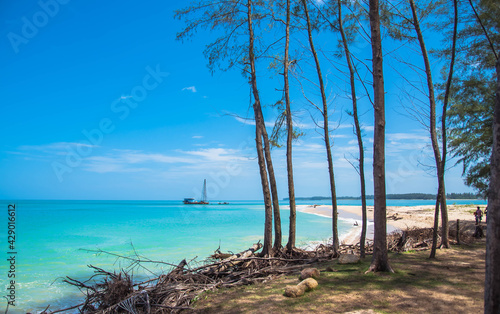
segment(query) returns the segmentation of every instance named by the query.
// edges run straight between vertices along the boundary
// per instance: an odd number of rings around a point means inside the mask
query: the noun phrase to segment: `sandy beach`
[[[409,228],[432,228],[434,219],[434,206],[430,205],[424,205],[420,206],[387,206],[387,233],[397,230],[403,230]],[[350,233],[340,238],[341,243],[346,244],[355,244],[359,242],[361,230],[361,220],[362,210],[361,206],[348,206],[338,205],[339,210],[338,215],[339,219],[346,219],[353,222],[353,226],[357,221],[358,227],[353,229]],[[485,205],[448,205],[448,211],[449,221],[455,221],[458,219],[465,221],[474,222],[474,216],[472,212],[479,206],[484,213]],[[297,211],[329,217],[332,218],[332,207],[325,205],[298,205]],[[367,236],[367,240],[373,240],[373,206],[367,206],[367,217],[368,221]],[[485,220],[483,215],[483,221]]]

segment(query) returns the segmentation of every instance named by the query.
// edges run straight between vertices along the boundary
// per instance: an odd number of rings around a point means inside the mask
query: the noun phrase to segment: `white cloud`
[[[374,126],[361,126],[361,129],[367,132],[373,132],[374,130]]]
[[[430,140],[429,136],[425,133],[388,133],[386,136],[386,151],[387,155],[401,154],[406,151],[408,152],[413,151],[423,151],[429,149]]]
[[[191,86],[189,87],[185,87],[181,90],[183,91],[187,90],[188,91],[192,91],[190,92],[196,93],[197,91],[195,86]]]
[[[326,161],[320,162],[315,162],[306,161],[298,163],[296,169],[327,169],[328,165]]]
[[[184,151],[178,150],[170,154],[154,153],[150,153],[132,150],[115,150],[103,156],[93,156],[85,159],[84,166],[87,171],[100,173],[119,172],[132,172],[157,171],[160,164],[175,166],[177,172],[182,167],[192,168],[192,167],[209,170],[221,166],[225,166],[229,162],[237,162],[248,161],[248,158],[242,156],[241,152],[235,149],[213,148],[208,148],[190,151]]]
[[[429,140],[429,135],[427,135],[420,133],[387,133],[386,135],[387,141],[391,141],[411,140],[416,141],[425,141]]]
[[[242,118],[238,116],[234,116],[235,120],[243,124],[250,125],[256,126],[255,125],[255,121],[253,119],[243,118]]]
[[[325,150],[325,148],[324,144],[310,143],[304,144],[306,143],[298,143],[300,144],[296,144],[293,149],[294,149],[295,152],[324,152]]]
[[[102,161],[100,162],[92,162],[86,165],[85,169],[90,172],[101,173],[115,173],[119,172],[122,173],[141,172],[148,171],[148,169],[146,168],[130,168],[123,164],[119,164],[113,161],[108,162]]]
[[[330,134],[330,138],[335,139],[343,138],[347,138],[351,137],[351,136],[343,134]]]
[[[194,164],[200,161],[193,158],[184,156],[173,156],[157,153],[145,153],[140,151],[130,150],[113,150],[113,151],[103,156],[93,156],[86,158],[83,166],[87,171],[100,173],[121,172],[143,172],[153,170],[149,168],[145,165],[151,163],[162,164]],[[140,167],[136,167],[136,165],[141,165]]]
[[[203,157],[207,161],[222,161],[226,162],[228,161],[245,160],[249,159],[238,155],[239,151],[234,149],[216,148],[209,148],[207,149],[202,149],[195,151],[185,151],[186,154],[198,156]]]
[[[23,145],[18,148],[19,150],[28,151],[39,151],[49,153],[54,153],[58,151],[65,152],[74,148],[82,147],[91,148],[99,147],[96,145],[91,145],[90,143],[70,142],[57,142],[43,145]]]
[[[234,116],[235,120],[243,124],[255,126],[255,120],[252,118],[243,118],[238,116]],[[274,126],[274,122],[265,122],[266,127],[269,128],[273,128]]]
[[[196,135],[191,137],[194,139],[200,139],[204,137],[205,136]]]

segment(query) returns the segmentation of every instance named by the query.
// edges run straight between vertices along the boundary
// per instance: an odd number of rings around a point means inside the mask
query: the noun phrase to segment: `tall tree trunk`
[[[497,83],[495,109],[493,124],[493,145],[491,161],[491,173],[488,197],[487,227],[486,236],[487,240],[486,247],[485,297],[484,311],[486,314],[500,313],[500,199],[499,195],[500,189],[500,58],[498,58],[496,63]]]
[[[264,155],[264,151],[262,139],[263,137],[263,129],[262,127],[264,124],[258,88],[257,87],[254,48],[254,37],[252,21],[252,0],[247,0],[247,20],[249,32],[249,46],[250,82],[254,98],[254,104],[253,106],[256,124],[256,146],[260,173],[265,205],[265,224],[263,250],[261,254],[264,256],[268,256],[272,255],[272,204],[266,167],[266,161]]]
[[[434,89],[431,68],[425,43],[421,30],[414,0],[409,0],[410,5],[412,12],[414,26],[420,46],[422,55],[424,60],[425,70],[429,94],[430,126],[429,124],[430,134],[435,160],[437,170],[438,186],[438,202],[436,203],[435,212],[439,211],[439,204],[442,204],[445,197],[443,194],[444,190],[444,176],[441,156],[436,129],[436,106]],[[446,234],[446,244],[447,242],[448,225],[447,221],[442,221],[442,228],[447,230],[443,230],[443,234]],[[442,218],[447,218],[447,213],[443,213],[447,208],[441,208],[442,214]],[[437,232],[436,227],[433,232]]]
[[[441,168],[439,181],[440,181],[439,185],[441,188],[441,222],[442,226],[441,231],[441,247],[446,248],[450,248],[449,241],[449,230],[448,215],[447,204],[445,184],[445,165],[443,159],[441,163]]]
[[[277,187],[273,165],[271,155],[269,139],[264,120],[263,115],[261,109],[259,112],[261,116],[260,120],[263,138],[264,146],[264,150],[267,167],[269,176],[274,216],[274,221],[275,239],[273,247],[275,251],[282,249],[282,237],[281,224],[279,202]]]
[[[352,113],[355,125],[355,132],[357,137],[359,152],[359,170],[361,189],[362,215],[362,228],[360,240],[360,254],[361,258],[365,258],[365,247],[367,223],[366,194],[364,167],[364,152],[363,143],[360,124],[359,121],[357,109],[357,100],[355,82],[355,72],[352,63],[348,44],[343,26],[342,8],[342,4],[341,0],[338,0],[339,29],[341,34],[347,63],[349,69],[351,90],[351,95],[353,107],[353,113]]]
[[[302,0],[307,23],[308,37],[311,50],[314,58],[319,81],[321,95],[323,108],[322,112],[324,124],[323,126],[324,130],[324,138],[327,155],[328,166],[332,201],[332,227],[333,239],[332,244],[335,255],[338,255],[339,245],[338,231],[337,227],[338,215],[334,174],[333,163],[329,134],[328,118],[328,108],[324,84],[320,64],[314,45],[312,34],[312,29],[307,4],[307,0]]]
[[[442,231],[442,245],[447,248],[449,248],[449,242],[448,235],[449,231],[448,218],[448,213],[446,201],[445,180],[447,149],[447,135],[446,124],[447,112],[454,70],[456,55],[456,47],[458,28],[458,0],[453,0],[454,8],[454,26],[452,42],[452,47],[450,65],[446,86],[444,99],[443,103],[441,132],[442,134],[442,156],[441,169],[442,177],[441,177],[443,189],[443,197],[441,205],[442,211],[442,222],[443,226]]]
[[[436,254],[437,244],[437,240],[438,232],[437,232],[439,225],[439,198],[440,200],[439,194],[436,199],[434,218],[433,233],[432,237],[431,254],[430,252],[429,258],[431,259],[435,258]]]
[[[386,197],[385,174],[385,105],[382,44],[381,38],[379,8],[379,0],[369,0],[369,13],[371,33],[372,58],[373,66],[374,112],[375,119],[374,124],[374,153],[373,169],[374,191],[374,235],[373,256],[369,271],[386,271],[393,272],[388,260],[386,220]]]
[[[256,120],[260,125],[264,147],[264,155],[267,167],[268,174],[271,193],[272,205],[274,216],[274,221],[275,239],[273,247],[275,252],[282,248],[282,241],[281,220],[280,215],[279,200],[275,175],[271,154],[271,148],[263,114],[262,109],[259,102],[257,113],[260,116],[260,120]],[[251,12],[253,5],[251,0],[248,1],[249,9],[249,13],[248,18],[251,29],[248,30],[252,39],[251,48],[252,52],[251,69],[252,73],[256,76],[255,63],[255,56],[253,52],[253,44],[254,36],[252,22],[252,14]]]
[[[290,210],[289,223],[289,236],[287,246],[287,251],[292,252],[295,247],[296,235],[296,210],[294,186],[293,172],[292,155],[293,125],[292,121],[290,97],[289,92],[289,79],[288,75],[289,71],[289,50],[290,28],[290,0],[287,0],[286,9],[286,37],[285,44],[284,67],[284,87],[286,111],[287,135],[287,149],[286,153],[288,184],[288,189]]]

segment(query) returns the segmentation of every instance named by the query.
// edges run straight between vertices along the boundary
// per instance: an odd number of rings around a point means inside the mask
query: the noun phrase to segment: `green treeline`
[[[435,200],[437,196],[433,194],[421,193],[406,193],[404,194],[387,194],[387,199],[410,200]],[[472,193],[447,193],[447,199],[456,199],[454,200],[463,199],[483,199],[480,195]],[[296,200],[328,200],[332,197],[314,196],[312,197],[297,197]],[[347,196],[338,197],[338,199],[350,200],[348,199],[356,200],[361,199],[361,197]],[[372,199],[375,197],[372,195],[367,195],[366,198],[368,199]],[[288,198],[284,198],[283,200],[288,200]]]

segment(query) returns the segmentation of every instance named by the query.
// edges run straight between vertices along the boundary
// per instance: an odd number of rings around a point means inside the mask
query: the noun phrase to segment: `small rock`
[[[359,262],[360,261],[360,257],[358,255],[350,254],[343,254],[339,257],[338,262],[340,264],[355,264]]]
[[[293,286],[286,286],[285,289],[284,296],[287,297],[295,298],[301,296],[305,293],[306,286],[304,285],[297,285]]]
[[[302,286],[305,287],[305,290],[306,292],[310,291],[314,289],[318,286],[318,282],[315,279],[311,278],[307,278],[298,284],[298,286]]]
[[[315,278],[315,279],[319,278],[320,274],[319,270],[316,268],[306,268],[302,270],[300,276],[300,280],[304,280],[308,278]]]

